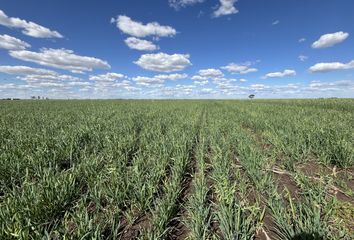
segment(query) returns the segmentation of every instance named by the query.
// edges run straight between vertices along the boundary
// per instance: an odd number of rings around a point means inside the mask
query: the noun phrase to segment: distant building
[[[0,100],[11,101],[16,100],[20,100],[20,98],[4,98]]]

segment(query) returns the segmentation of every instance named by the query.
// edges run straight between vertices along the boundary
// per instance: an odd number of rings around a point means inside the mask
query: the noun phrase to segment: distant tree
[[[42,97],[38,96],[38,100],[42,99],[40,98]]]
[[[31,96],[31,99],[34,100],[37,98],[35,96]]]
[[[252,94],[248,96],[250,97],[248,98],[252,99],[256,96],[253,94]]]

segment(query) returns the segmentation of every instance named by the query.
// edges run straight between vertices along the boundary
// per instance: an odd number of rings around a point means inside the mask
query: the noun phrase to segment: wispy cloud
[[[269,73],[264,76],[263,75],[263,79],[272,78],[281,78],[294,76],[296,75],[296,71],[294,70],[289,70],[287,69],[281,72],[273,72]]]
[[[300,55],[299,54],[298,59],[303,62],[307,60],[308,58],[309,57],[304,55]]]
[[[277,25],[281,22],[278,20],[274,20],[276,21],[272,22],[272,25]]]
[[[181,7],[185,7],[190,6],[195,4],[204,2],[206,0],[169,0],[169,5],[177,10],[181,8]]]

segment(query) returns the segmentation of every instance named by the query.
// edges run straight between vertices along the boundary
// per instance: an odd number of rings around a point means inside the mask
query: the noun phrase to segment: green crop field
[[[316,100],[248,100],[244,101],[180,100],[168,101],[140,100],[24,101],[0,101],[0,239],[235,239],[354,239],[354,100],[320,99]]]

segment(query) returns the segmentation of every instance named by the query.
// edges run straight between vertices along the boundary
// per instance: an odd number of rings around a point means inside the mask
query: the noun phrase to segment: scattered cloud
[[[48,82],[42,82],[38,83],[39,88],[40,87],[55,88],[61,88],[66,86],[62,83]]]
[[[272,25],[277,25],[281,22],[278,20],[274,20],[276,21],[272,22]]]
[[[161,75],[156,75],[155,78],[163,80],[175,80],[184,79],[188,77],[188,75],[186,74],[181,74],[175,73],[177,74]]]
[[[200,81],[207,80],[207,77],[196,75],[194,77],[193,75],[191,79],[196,81]]]
[[[17,76],[17,79],[25,81],[29,84],[33,85],[37,85],[37,86],[43,83],[46,83],[51,82],[51,83],[67,81],[77,81],[77,82],[81,81],[81,79],[73,76],[67,75],[58,74],[57,72],[49,70],[39,68],[35,68],[24,66],[0,66],[0,72]]]
[[[109,81],[107,80],[95,81],[93,85],[95,91],[98,92],[102,91],[105,92],[117,90],[117,88],[122,88],[129,87],[131,86],[131,82],[127,80],[123,80],[119,79],[120,80],[113,80]]]
[[[91,75],[89,78],[89,80],[94,81],[111,82],[121,79],[126,78],[128,77],[123,74],[117,73],[113,73],[112,72],[108,73],[99,75]]]
[[[255,72],[259,71],[258,70],[258,69],[249,67],[253,64],[251,62],[247,62],[242,64],[231,63],[226,66],[220,67],[223,69],[224,69],[233,74],[245,74]]]
[[[30,21],[23,20],[19,18],[9,17],[1,10],[0,11],[0,25],[1,25],[12,28],[18,28],[23,29],[22,32],[25,35],[37,38],[63,38],[63,37],[59,32],[55,31],[53,31],[47,28]]]
[[[24,66],[0,66],[0,72],[2,73],[20,75],[53,75],[56,73],[53,71],[39,68],[35,68]]]
[[[193,83],[196,85],[204,86],[208,84],[210,82],[207,80],[195,80]]]
[[[263,79],[272,78],[280,78],[294,76],[296,75],[296,71],[294,70],[289,70],[287,69],[282,72],[273,72],[266,74],[263,78]]]
[[[210,68],[211,69],[205,69],[199,70],[198,74],[202,77],[209,78],[221,78],[225,75],[218,69],[214,69]]]
[[[74,73],[82,73],[86,71],[91,71],[94,69],[108,69],[111,67],[107,62],[97,58],[77,55],[71,50],[63,49],[53,49],[41,48],[40,52],[36,52],[24,50],[19,50],[15,51],[13,50],[9,52],[10,56],[25,61],[32,62],[36,63],[40,65],[47,66],[70,71]]]
[[[21,40],[11,36],[4,34],[6,35],[0,35],[0,48],[6,49],[9,50],[23,50],[27,48],[31,47],[31,45]]]
[[[152,42],[150,41],[137,38],[133,37],[130,37],[125,40],[126,45],[130,48],[142,51],[154,51],[159,49],[159,47]]]
[[[201,98],[214,97],[219,98],[239,96],[247,97],[251,93],[257,93],[257,96],[289,96],[293,97],[310,96],[329,96],[337,90],[337,95],[343,92],[349,94],[354,92],[354,80],[344,80],[331,82],[325,81],[313,81],[309,83],[295,83],[283,85],[272,85],[272,80],[263,85],[258,83],[252,84],[243,78],[239,79],[228,78],[228,74],[245,74],[259,71],[254,66],[256,62],[233,63],[217,68],[202,69],[189,78],[187,73],[169,73],[183,70],[192,65],[189,54],[169,54],[160,52],[152,54],[144,54],[134,63],[144,69],[162,73],[150,76],[138,76],[131,78],[121,73],[109,72],[103,74],[91,75],[85,80],[75,76],[67,75],[51,70],[24,66],[0,66],[0,73],[15,75],[16,80],[23,83],[6,83],[0,84],[0,91],[4,97],[11,93],[15,94],[29,89],[36,94],[36,92],[63,94],[74,96],[75,90],[78,96],[99,97],[103,96],[112,97],[122,96],[137,97],[182,97]],[[75,73],[83,73],[97,69],[110,69],[108,62],[94,57],[76,55],[73,50],[44,48],[31,51],[27,50],[31,45],[17,38],[4,34],[0,38],[0,48],[9,50],[9,55],[17,59],[41,65],[65,70]],[[112,20],[122,32],[129,35],[124,41],[129,48],[144,51],[156,51],[160,47],[154,42],[161,37],[173,37],[178,33],[173,27],[161,25],[157,22],[144,23],[136,21],[127,16],[120,15]],[[24,35],[39,38],[64,38],[61,34],[32,22],[16,18],[9,17],[0,9],[0,25],[20,29]],[[312,48],[324,48],[333,46],[344,41],[349,37],[349,33],[340,32],[325,34],[312,44]],[[337,62],[323,62],[315,64],[308,69],[312,73],[354,69],[354,60],[347,63]],[[219,0],[220,4],[214,9],[213,17],[218,17],[239,12],[235,7],[236,0]],[[169,0],[169,5],[177,9],[204,2],[206,0]],[[283,71],[267,73],[262,79],[279,78],[295,76],[297,71],[287,69]],[[175,81],[187,78],[190,84],[182,85],[167,81]],[[298,56],[299,61],[306,61],[309,57],[302,54]],[[297,41],[302,44],[306,39],[302,38]],[[271,25],[276,25],[280,23],[277,19]],[[146,37],[153,37],[148,40],[142,39]],[[88,95],[79,95],[83,92]],[[180,81],[178,83],[183,83],[188,81]]]
[[[204,76],[196,75],[194,76],[192,76],[191,79],[195,85],[203,86],[208,84],[209,82],[208,77]]]
[[[131,79],[137,83],[137,85],[146,86],[148,86],[152,85],[157,84],[159,85],[164,83],[164,81],[163,79],[159,79],[154,77],[146,77],[142,76],[138,76]]]
[[[177,86],[176,84],[175,91],[179,92],[178,93],[178,94],[183,95],[189,95],[195,90],[196,86],[192,85],[184,85],[178,84]]]
[[[155,75],[154,77],[138,76],[131,79],[136,82],[137,85],[144,86],[148,87],[154,85],[152,86],[158,87],[162,85],[166,80],[170,80],[175,81],[175,80],[184,79],[188,77],[188,75],[186,74],[171,74],[167,75]]]
[[[215,18],[227,15],[229,15],[238,13],[238,11],[234,5],[239,0],[219,0],[219,3],[212,15]],[[198,3],[202,3],[206,1],[204,0],[168,0],[170,7],[172,7],[176,10],[178,10],[181,8],[197,4]],[[205,13],[201,10],[198,15],[198,17]]]
[[[343,70],[354,69],[354,60],[347,63],[335,62],[322,63],[318,63],[314,65],[309,68],[309,71],[313,73],[322,72],[328,72],[332,71]]]
[[[326,91],[337,91],[345,89],[353,89],[354,91],[354,81],[352,80],[341,80],[339,81],[331,82],[313,81],[309,84],[309,89],[313,90]]]
[[[238,11],[235,7],[234,4],[238,1],[236,0],[219,0],[220,4],[218,7],[218,9],[214,11],[213,16],[216,17],[220,17],[226,15],[234,14],[238,13]]]
[[[199,91],[202,93],[207,93],[207,94],[215,92],[215,90],[211,88],[203,88]]]
[[[53,73],[55,74],[49,74],[45,75],[41,74],[37,74],[27,75],[23,77],[18,77],[18,79],[23,80],[30,83],[50,82],[65,81],[79,81],[82,79],[68,75],[61,75],[57,73]]]
[[[318,49],[319,48],[326,48],[331,47],[342,42],[348,38],[349,37],[349,33],[344,32],[340,31],[340,32],[326,34],[321,36],[319,39],[312,44],[312,48]]]
[[[26,90],[31,88],[33,87],[29,85],[25,85],[21,84],[22,85],[11,83],[8,83],[4,84],[0,84],[0,92],[5,90],[6,91],[5,93],[10,91],[8,90],[16,90],[14,91],[21,90]]]
[[[181,7],[185,7],[199,3],[201,3],[205,1],[206,0],[169,0],[168,3],[169,1],[169,6],[170,6],[177,10],[181,8]]]
[[[112,18],[111,21],[112,23],[116,23],[117,28],[119,28],[123,33],[136,37],[141,38],[149,36],[158,37],[171,37],[177,34],[177,32],[173,27],[169,26],[163,26],[156,22],[152,22],[145,24],[132,20],[129,16],[120,15],[116,18]]]
[[[224,93],[232,91],[236,91],[234,90],[238,88],[239,87],[235,85],[236,80],[234,79],[220,78],[216,78],[214,79],[213,80],[213,84],[214,82],[215,86],[216,84],[218,89],[222,90],[223,94]]]
[[[267,85],[261,84],[252,84],[251,86],[250,84],[250,89],[253,90],[262,90],[269,87],[265,86]]]
[[[85,87],[92,86],[92,83],[88,82],[80,82],[74,81],[76,82],[69,82],[68,85],[71,86],[78,86],[83,87],[83,86]]]
[[[191,65],[191,63],[189,59],[190,58],[189,54],[174,54],[170,55],[165,53],[157,53],[155,54],[145,54],[141,56],[138,60],[134,62],[136,64],[144,69],[154,71],[163,72],[167,72],[180,71]]]
[[[309,57],[304,55],[300,55],[299,54],[298,59],[303,62],[307,60],[308,58]]]

